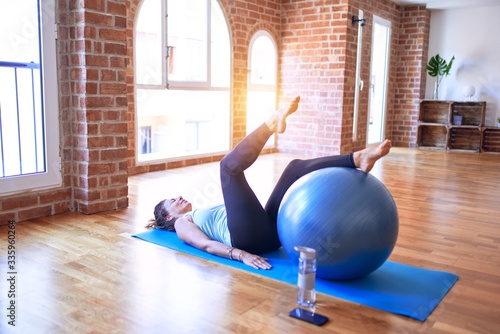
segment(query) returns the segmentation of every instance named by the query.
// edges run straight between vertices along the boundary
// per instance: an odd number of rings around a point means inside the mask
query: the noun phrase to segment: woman
[[[244,171],[255,162],[265,144],[273,133],[284,133],[286,126],[286,118],[297,110],[300,97],[295,97],[288,107],[277,111],[264,123],[240,142],[220,163],[220,174],[224,204],[209,208],[193,211],[191,203],[180,197],[163,200],[156,205],[154,212],[155,218],[149,226],[176,232],[180,239],[193,246],[212,254],[240,261],[257,269],[270,269],[271,265],[266,259],[256,254],[273,251],[281,246],[277,231],[277,215],[279,206],[286,191],[300,177],[314,170],[329,167],[341,167],[358,168],[365,172],[369,172],[376,161],[387,154],[391,147],[391,142],[386,140],[376,148],[368,148],[351,154],[303,160],[298,159],[291,161],[282,174],[269,198],[264,209],[245,179]]]

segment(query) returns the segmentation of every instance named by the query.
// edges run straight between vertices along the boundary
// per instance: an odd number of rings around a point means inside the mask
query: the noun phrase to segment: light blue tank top
[[[232,246],[229,230],[227,224],[227,217],[225,205],[221,204],[213,207],[202,209],[197,209],[185,215],[190,215],[193,219],[194,224],[198,226],[210,239],[218,241],[228,246]]]

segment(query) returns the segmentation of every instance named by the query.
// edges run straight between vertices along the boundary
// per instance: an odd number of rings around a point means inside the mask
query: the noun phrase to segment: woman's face
[[[164,208],[168,211],[170,215],[176,217],[181,216],[188,212],[192,211],[192,207],[191,203],[182,198],[182,196],[179,196],[179,197],[171,199],[166,199],[164,203]]]

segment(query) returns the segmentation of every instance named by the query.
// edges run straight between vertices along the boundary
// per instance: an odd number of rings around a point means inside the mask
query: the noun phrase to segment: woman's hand
[[[243,263],[256,269],[271,269],[271,265],[268,263],[267,259],[254,254],[249,253],[245,251],[231,247],[217,241],[211,239],[195,225],[191,218],[185,216],[176,220],[175,227],[176,232],[179,238],[185,242],[197,248],[212,254],[227,258],[228,257],[234,260],[242,261]]]
[[[241,255],[237,258],[240,259],[243,263],[256,269],[263,269],[267,270],[272,268],[267,259],[254,254],[249,253],[245,251],[241,251]]]

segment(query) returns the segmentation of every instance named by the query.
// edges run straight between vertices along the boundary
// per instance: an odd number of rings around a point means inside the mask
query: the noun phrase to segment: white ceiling
[[[428,9],[451,9],[456,8],[479,7],[500,5],[500,0],[392,0],[392,1],[402,5],[415,4],[426,4]]]

